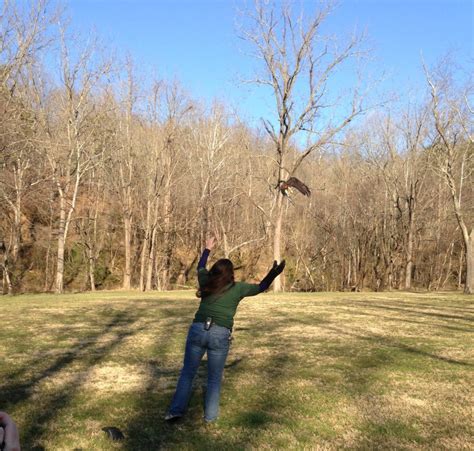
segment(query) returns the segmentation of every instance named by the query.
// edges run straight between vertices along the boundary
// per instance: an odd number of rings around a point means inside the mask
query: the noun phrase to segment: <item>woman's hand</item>
[[[210,236],[212,237],[207,238],[205,245],[206,248],[210,250],[212,250],[216,243],[216,238],[214,236]]]
[[[20,451],[19,435],[18,430],[15,424],[11,418],[8,414],[4,412],[0,412],[0,445],[4,444],[4,451]]]
[[[277,264],[277,261],[275,260],[272,267],[272,272],[273,270],[274,274],[278,275],[282,272],[285,267],[286,263],[285,260],[283,260],[279,263],[281,264]]]

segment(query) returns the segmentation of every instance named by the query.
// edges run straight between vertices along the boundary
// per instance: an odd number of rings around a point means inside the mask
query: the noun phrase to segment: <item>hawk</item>
[[[305,196],[310,196],[311,192],[307,185],[305,184],[297,178],[295,177],[290,177],[288,180],[284,181],[280,180],[277,186],[280,190],[282,194],[287,196],[288,194],[287,192],[289,188],[294,188],[299,191],[299,192]]]

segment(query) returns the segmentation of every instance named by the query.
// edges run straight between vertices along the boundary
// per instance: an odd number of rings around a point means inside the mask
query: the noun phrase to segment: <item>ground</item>
[[[0,408],[13,415],[20,428],[24,450],[61,450],[250,449],[474,449],[473,385],[474,379],[474,297],[455,293],[319,293],[265,294],[243,300],[236,317],[235,338],[226,366],[219,421],[210,427],[202,423],[202,387],[205,380],[205,364],[200,370],[188,414],[179,424],[167,425],[162,419],[172,396],[182,361],[185,336],[198,302],[191,291],[159,293],[119,292],[5,297],[1,298],[0,362]],[[126,439],[112,443],[101,429],[107,425],[122,429]]]

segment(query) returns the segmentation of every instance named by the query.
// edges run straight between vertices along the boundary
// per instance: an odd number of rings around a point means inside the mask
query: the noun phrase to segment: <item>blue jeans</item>
[[[204,330],[204,323],[193,323],[190,327],[186,342],[184,361],[177,386],[169,411],[172,415],[183,415],[187,408],[191,396],[193,380],[196,374],[203,355],[207,350],[207,387],[205,399],[205,412],[204,419],[211,422],[217,418],[219,410],[219,402],[222,376],[226,359],[229,349],[229,344],[230,330],[224,327],[213,325],[208,331]]]

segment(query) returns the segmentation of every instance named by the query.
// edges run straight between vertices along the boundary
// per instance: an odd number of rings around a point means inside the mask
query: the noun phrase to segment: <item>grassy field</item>
[[[235,339],[227,362],[223,387],[220,418],[215,425],[207,426],[202,423],[202,385],[205,380],[205,365],[200,369],[188,414],[179,424],[167,425],[162,419],[173,392],[182,361],[185,336],[198,302],[192,292],[147,293],[129,292],[102,292],[95,294],[17,296],[1,298],[0,315],[0,409],[10,412],[20,426],[23,448],[29,450],[273,449],[474,449],[474,297],[459,294],[365,293],[266,294],[243,300],[236,317]],[[105,426],[117,426],[124,432],[126,440],[112,443],[100,429]]]

